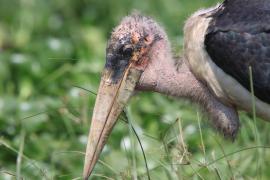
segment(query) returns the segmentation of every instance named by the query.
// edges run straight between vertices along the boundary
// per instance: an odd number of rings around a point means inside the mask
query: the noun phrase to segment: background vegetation
[[[105,59],[105,46],[111,30],[121,19],[135,9],[153,17],[165,26],[175,50],[180,52],[182,44],[182,28],[186,18],[197,9],[217,4],[217,0],[116,0],[112,1],[94,0],[1,0],[0,5],[0,179],[67,179],[80,179],[82,173],[84,153],[95,95],[89,91],[97,92],[100,75]],[[270,137],[269,133],[270,125],[244,113],[241,113],[242,129],[234,143],[224,139],[212,129],[198,108],[186,101],[173,99],[162,95],[151,93],[140,93],[133,98],[127,109],[127,115],[136,131],[143,146],[151,179],[270,179],[270,153],[268,149]],[[119,120],[103,152],[94,172],[93,179],[148,179],[143,155],[136,137],[128,124]]]

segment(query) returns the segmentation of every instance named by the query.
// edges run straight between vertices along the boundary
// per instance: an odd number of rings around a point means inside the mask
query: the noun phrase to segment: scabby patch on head
[[[147,54],[150,50],[151,46],[157,41],[162,39],[167,38],[165,33],[161,27],[152,19],[150,17],[142,16],[139,12],[134,12],[129,16],[125,17],[120,23],[114,30],[111,35],[111,37],[108,42],[106,54],[106,63],[105,68],[113,72],[111,74],[112,82],[117,83],[119,79],[123,76],[125,70],[130,63],[133,62],[137,63],[139,65],[141,59],[147,59],[143,57],[148,55]]]

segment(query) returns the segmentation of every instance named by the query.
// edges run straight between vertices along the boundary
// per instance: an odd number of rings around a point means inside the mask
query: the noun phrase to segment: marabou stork
[[[201,105],[206,112],[216,128],[227,137],[234,138],[239,128],[238,109],[252,112],[252,106],[255,106],[257,115],[266,120],[270,120],[270,0],[226,0],[221,4],[212,8],[198,11],[187,20],[184,29],[184,49],[182,58],[175,60],[171,53],[170,44],[164,30],[153,19],[134,13],[124,18],[112,33],[106,51],[106,63],[102,76],[94,109],[86,152],[83,177],[87,180],[93,169],[109,135],[119,115],[135,90],[145,91],[153,91],[177,97],[185,97]],[[254,89],[254,98],[250,90]]]

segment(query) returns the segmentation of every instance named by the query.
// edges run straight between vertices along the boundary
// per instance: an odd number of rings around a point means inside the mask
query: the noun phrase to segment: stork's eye
[[[131,56],[133,51],[134,50],[130,47],[126,47],[128,48],[123,48],[123,55],[126,56]]]

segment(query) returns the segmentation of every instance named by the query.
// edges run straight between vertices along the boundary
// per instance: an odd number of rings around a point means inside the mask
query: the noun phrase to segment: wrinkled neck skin
[[[209,119],[213,122],[214,127],[226,137],[234,139],[236,135],[239,128],[239,123],[237,111],[234,108],[224,104],[220,101],[208,90],[206,86],[197,79],[189,69],[188,62],[184,59],[179,60],[179,62],[175,61],[172,57],[171,53],[170,46],[167,40],[161,40],[155,44],[150,52],[150,61],[147,67],[143,73],[139,82],[136,88],[137,90],[148,91],[152,91],[171,96],[176,97],[180,97],[188,99],[198,104],[205,110],[208,115]]]

